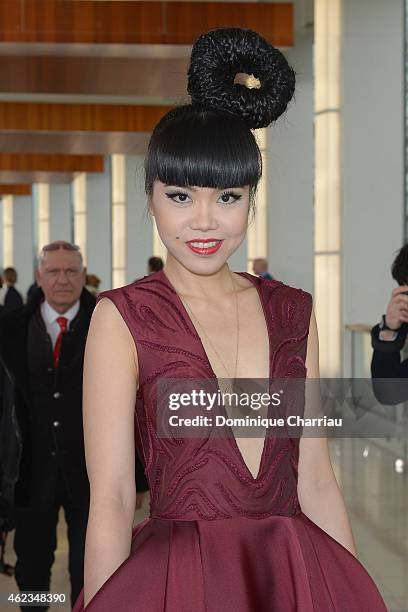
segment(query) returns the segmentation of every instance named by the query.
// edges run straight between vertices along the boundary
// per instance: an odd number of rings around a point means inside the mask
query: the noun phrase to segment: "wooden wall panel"
[[[152,98],[159,100],[185,98],[187,94],[187,72],[190,58],[117,57],[95,56],[84,57],[49,55],[9,55],[0,53],[1,93],[33,93],[80,94],[88,96],[137,96],[143,99]]]
[[[25,0],[26,22],[26,31],[30,41],[51,42],[88,42],[99,43],[103,42],[140,43],[161,43],[163,2],[147,2],[111,1],[97,2],[86,0],[75,2],[68,0]]]
[[[23,27],[23,22],[22,3],[15,0],[2,0],[0,3],[0,28],[1,42],[20,40]]]
[[[247,28],[257,31],[277,46],[293,46],[293,4],[240,3],[190,2],[168,2],[166,14],[166,25],[170,40],[165,41],[177,44],[191,44],[202,33],[217,27],[230,26]]]
[[[191,44],[198,34],[210,28],[228,25],[246,27],[257,30],[277,46],[292,46],[294,41],[293,24],[293,6],[292,2],[273,3],[171,2],[111,0],[98,1],[86,0],[77,1],[67,0],[1,0],[0,5],[0,42],[69,42],[96,43],[146,43]]]
[[[137,155],[145,155],[150,137],[150,133],[134,132],[78,132],[34,131],[23,131],[7,130],[0,133],[0,152],[7,153],[31,153],[85,155],[107,155],[114,154]]]
[[[149,106],[78,104],[36,103],[23,102],[0,102],[0,130],[24,130],[73,131],[119,132],[151,132],[158,121],[171,107],[165,106]]]
[[[32,191],[31,185],[23,184],[0,184],[0,195],[31,195]]]
[[[103,172],[104,168],[104,156],[68,155],[27,154],[0,154],[0,171],[31,172],[41,171],[48,172]]]
[[[32,172],[26,171],[22,172],[16,171],[9,171],[0,171],[0,184],[31,184],[38,183],[61,184],[69,184],[74,180],[76,172],[56,172],[36,171]]]

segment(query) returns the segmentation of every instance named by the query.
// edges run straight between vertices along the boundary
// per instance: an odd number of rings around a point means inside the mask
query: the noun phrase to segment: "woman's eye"
[[[218,201],[224,204],[232,204],[238,200],[242,197],[240,194],[238,194],[231,192],[226,192],[221,195]]]
[[[188,194],[182,192],[178,192],[176,193],[166,193],[166,196],[170,199],[177,203],[185,203],[189,201],[190,199],[188,195]]]

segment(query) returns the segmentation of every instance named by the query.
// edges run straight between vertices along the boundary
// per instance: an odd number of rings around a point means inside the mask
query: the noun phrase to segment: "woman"
[[[158,434],[155,410],[160,380],[170,378],[222,380],[240,378],[318,378],[318,338],[310,294],[277,281],[230,271],[227,261],[244,239],[261,171],[261,155],[250,128],[265,127],[282,115],[294,92],[294,74],[282,54],[254,32],[238,29],[219,29],[202,36],[193,47],[188,86],[193,104],[172,110],[157,125],[151,137],[145,168],[149,207],[168,252],[165,268],[128,286],[102,293],[93,317],[87,343],[85,369],[84,421],[91,499],[86,548],[84,592],[74,610],[107,611],[185,612],[354,611],[382,611],[386,609],[375,585],[357,558],[343,499],[334,476],[325,438],[279,438],[268,434],[265,439],[163,438]],[[135,438],[151,488],[151,517],[132,530],[135,502],[134,468]]]

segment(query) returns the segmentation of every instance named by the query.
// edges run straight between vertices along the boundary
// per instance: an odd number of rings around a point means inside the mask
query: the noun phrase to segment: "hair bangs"
[[[171,120],[166,120],[167,116],[159,123],[151,139],[145,166],[146,176],[146,192],[151,195],[155,179],[168,185],[205,187],[222,189],[249,185],[251,192],[255,190],[262,173],[262,161],[260,151],[253,134],[240,120],[230,114],[226,115],[209,111],[189,112],[190,107],[180,107],[185,110],[176,115],[169,113]]]

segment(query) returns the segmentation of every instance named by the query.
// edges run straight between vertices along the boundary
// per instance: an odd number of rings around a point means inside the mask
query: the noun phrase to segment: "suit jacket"
[[[2,516],[12,523],[13,510],[15,506],[41,509],[47,508],[53,496],[57,477],[64,477],[73,504],[80,506],[89,504],[89,487],[84,456],[82,422],[82,374],[83,356],[88,328],[96,300],[85,288],[81,293],[79,312],[71,324],[69,332],[63,337],[58,368],[54,370],[52,360],[52,345],[40,315],[40,304],[44,297],[41,289],[37,289],[29,303],[0,317],[0,525]]]
[[[6,293],[4,302],[4,306],[5,310],[10,310],[19,307],[23,305],[23,299],[21,295],[18,290],[13,287],[9,287]]]

